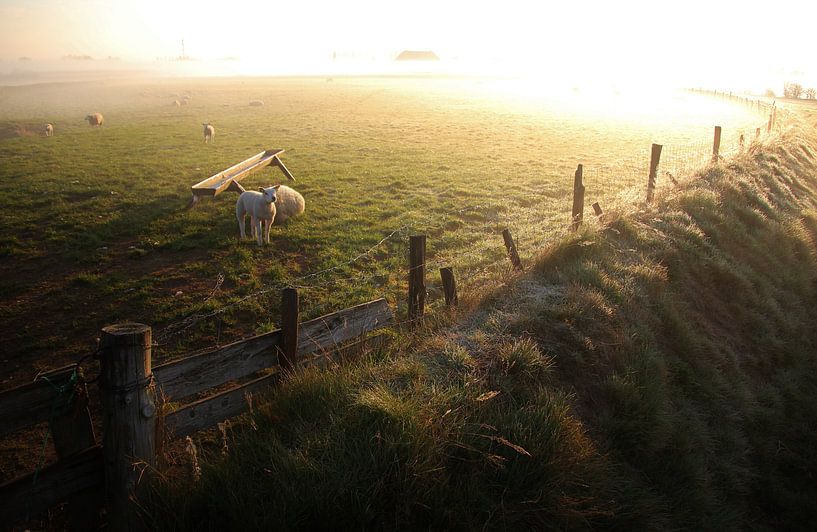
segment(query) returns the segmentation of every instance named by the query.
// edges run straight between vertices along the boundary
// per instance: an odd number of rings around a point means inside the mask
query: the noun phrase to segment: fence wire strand
[[[500,210],[495,204],[485,203],[465,206],[429,216],[427,212],[409,211],[401,217],[405,221],[374,244],[345,260],[322,269],[299,276],[267,283],[262,288],[205,311],[195,312],[162,328],[156,337],[157,344],[162,345],[195,326],[247,303],[275,293],[286,287],[318,291],[376,281],[385,287],[394,275],[384,274],[375,269],[384,262],[377,254],[385,252],[390,258],[389,247],[413,234],[439,234],[442,245],[432,245],[431,259],[424,264],[428,271],[450,266],[457,269],[461,285],[465,286],[503,267],[510,272],[510,265],[501,236],[504,227],[510,230],[523,260],[529,260],[545,246],[569,234],[571,213],[569,206],[572,189],[572,179],[564,177],[564,194],[543,193],[532,187],[526,206]],[[586,206],[598,202],[603,209],[614,203],[643,201],[649,169],[649,149],[611,165],[583,165],[583,178]],[[676,186],[683,180],[688,180],[713,161],[713,147],[711,138],[681,144],[663,145],[656,183],[658,191]],[[769,132],[770,117],[775,116],[778,123],[788,115],[773,103],[730,97],[760,115],[756,128],[726,129],[722,132],[719,155],[721,159],[738,155]],[[446,248],[444,238],[466,223],[470,231],[465,240]],[[223,281],[222,274],[205,302],[214,301]],[[547,201],[553,208],[543,217],[541,206],[535,199]],[[408,272],[408,267],[398,275],[400,285],[407,283]],[[318,303],[311,311],[323,310],[326,305]]]

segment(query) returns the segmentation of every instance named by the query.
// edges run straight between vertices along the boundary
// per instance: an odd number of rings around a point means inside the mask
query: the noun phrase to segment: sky
[[[98,59],[116,57],[128,62],[146,62],[180,56],[183,38],[187,55],[209,65],[225,58],[239,59],[229,64],[239,74],[322,73],[356,63],[390,62],[401,50],[432,50],[453,70],[490,74],[522,74],[540,78],[559,77],[593,80],[662,81],[676,85],[759,90],[788,78],[817,86],[815,51],[817,44],[811,29],[817,14],[817,1],[793,0],[781,8],[739,0],[690,0],[670,2],[640,0],[548,2],[544,1],[418,0],[399,2],[391,0],[301,0],[286,2],[263,0],[223,0],[218,2],[177,0],[0,0],[0,57],[7,65],[27,56],[35,61],[53,61],[67,55],[88,55]]]

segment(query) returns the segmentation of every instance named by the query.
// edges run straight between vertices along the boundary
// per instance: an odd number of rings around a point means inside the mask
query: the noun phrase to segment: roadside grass
[[[466,301],[459,315],[442,317],[422,330],[397,337],[391,347],[329,370],[308,369],[286,380],[250,417],[230,429],[227,445],[203,435],[198,441],[204,457],[199,481],[177,470],[156,482],[145,515],[150,527],[169,530],[362,528],[369,529],[807,529],[816,521],[817,432],[812,421],[817,413],[817,337],[814,330],[817,256],[817,165],[813,133],[794,128],[774,142],[725,163],[703,169],[693,181],[663,195],[655,205],[608,212],[600,225],[590,224],[542,250],[532,271],[487,287],[480,302]],[[176,455],[177,466],[188,460]]]

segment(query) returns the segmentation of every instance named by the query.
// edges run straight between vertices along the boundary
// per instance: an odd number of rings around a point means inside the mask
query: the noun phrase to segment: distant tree
[[[805,90],[804,94],[806,99],[808,99],[812,100],[817,99],[817,90],[814,89],[816,88],[810,88],[806,90]]]
[[[784,83],[784,97],[789,98],[798,99],[802,96],[803,92],[803,87],[798,83]]]
[[[776,96],[775,92],[771,89],[766,89],[765,93],[764,94],[766,97],[775,98]]]

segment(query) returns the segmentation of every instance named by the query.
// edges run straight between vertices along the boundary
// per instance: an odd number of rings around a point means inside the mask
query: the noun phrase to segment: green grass
[[[460,318],[451,317],[353,363],[326,370],[309,369],[287,380],[252,417],[230,429],[226,454],[205,435],[198,440],[204,456],[201,480],[170,473],[156,484],[145,516],[152,527],[174,530],[361,528],[392,529],[806,529],[816,520],[815,507],[817,380],[814,271],[817,267],[817,167],[814,134],[792,131],[774,144],[710,169],[654,206],[608,213],[602,226],[587,228],[544,249],[532,270],[490,290],[482,304]]]
[[[644,180],[643,172],[612,172],[623,161],[636,160],[645,167],[651,141],[677,146],[709,142],[712,120],[721,120],[727,132],[762,119],[734,105],[682,95],[677,109],[652,102],[603,102],[572,94],[566,100],[546,97],[533,100],[494,92],[489,81],[421,78],[258,79],[116,81],[0,88],[0,227],[0,287],[4,335],[23,376],[39,356],[66,362],[83,352],[102,326],[125,319],[149,323],[162,344],[154,356],[163,357],[214,343],[210,319],[177,335],[161,335],[164,329],[186,317],[231,304],[251,294],[269,290],[219,314],[234,324],[223,331],[222,341],[276,326],[279,286],[311,273],[334,267],[328,274],[299,281],[305,319],[384,295],[396,306],[403,300],[408,233],[429,233],[429,267],[455,266],[462,284],[484,282],[481,272],[506,270],[500,230],[510,227],[526,261],[546,242],[565,230],[575,164],[587,165],[587,204],[600,199],[606,208],[618,192]],[[226,193],[186,211],[190,185],[266,148],[286,148],[284,158],[308,204],[305,216],[273,231],[273,245],[259,249],[237,239],[233,194]],[[249,177],[244,183],[250,189],[284,180],[276,168]],[[39,344],[40,336],[65,336],[65,346],[56,354]],[[201,124],[209,120],[216,126],[215,145],[204,145]],[[103,128],[90,128],[82,117],[97,110],[106,116]],[[70,327],[57,308],[86,317],[79,328]],[[47,120],[55,125],[55,137],[29,136]],[[352,264],[345,264],[400,227],[389,241]],[[191,94],[191,105],[178,108],[170,104],[182,94]],[[78,284],[73,278],[99,275],[101,282]],[[434,275],[431,305],[441,304]],[[265,101],[263,108],[247,106],[253,98]],[[225,281],[213,292],[220,273]]]

